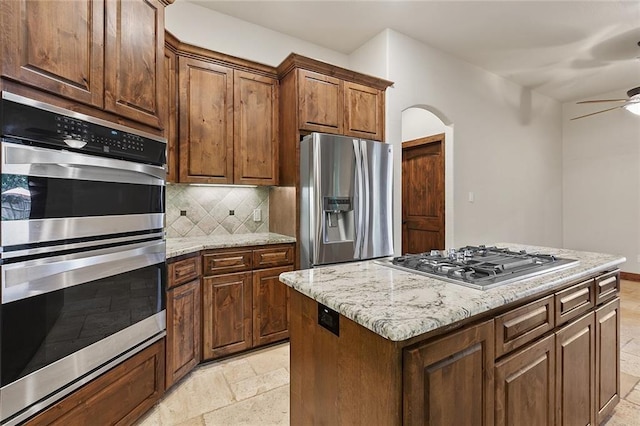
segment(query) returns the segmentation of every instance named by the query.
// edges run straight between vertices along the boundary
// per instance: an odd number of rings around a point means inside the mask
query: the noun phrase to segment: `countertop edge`
[[[180,256],[196,253],[200,251],[255,246],[265,246],[272,245],[297,243],[294,237],[273,233],[261,233],[259,234],[238,234],[226,236],[218,236],[198,237],[190,238],[186,237],[182,238],[168,238],[165,240],[167,248],[166,253],[166,257],[167,261]]]

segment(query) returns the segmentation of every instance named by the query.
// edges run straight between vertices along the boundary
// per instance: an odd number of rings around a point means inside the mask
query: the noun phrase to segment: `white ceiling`
[[[316,0],[276,1],[269,0],[247,1],[189,0],[195,3],[225,14],[331,49],[348,54],[387,27],[463,59],[480,67],[563,102],[577,100],[612,91],[640,86],[640,0],[630,1],[422,1],[320,1]]]

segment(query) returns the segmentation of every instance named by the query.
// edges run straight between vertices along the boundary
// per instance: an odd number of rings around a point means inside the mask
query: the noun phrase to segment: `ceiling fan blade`
[[[588,114],[572,118],[569,120],[574,120],[598,114],[616,109],[624,107],[622,106],[617,106],[612,108],[611,108]]]
[[[609,99],[605,100],[591,100],[575,102],[578,104],[596,103],[607,102],[625,102],[629,100],[627,99]]]

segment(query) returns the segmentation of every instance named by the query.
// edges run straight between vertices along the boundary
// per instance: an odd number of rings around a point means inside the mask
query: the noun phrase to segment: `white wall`
[[[433,111],[440,111],[438,115],[446,124],[455,126],[454,175],[454,239],[455,245],[505,241],[554,246],[562,246],[562,192],[561,105],[554,100],[526,90],[515,84],[392,30],[384,30],[385,44],[376,39],[376,45],[384,46],[387,64],[387,73],[384,77],[396,83],[387,92],[387,141],[396,145],[399,151],[402,137],[402,111],[412,106],[422,105]],[[396,218],[400,218],[401,208],[400,189],[395,191]],[[396,219],[396,252],[400,246],[400,222]],[[400,158],[396,155],[396,189],[399,181]],[[352,55],[351,66],[367,73],[366,67],[357,65]],[[474,192],[476,202],[468,203],[467,197],[469,192]]]
[[[343,67],[348,67],[348,56],[338,52],[244,21],[214,11],[182,0],[179,0],[165,9],[165,26],[167,30],[177,37],[180,41],[223,53],[269,65],[276,66],[292,52],[297,53]]]
[[[640,228],[640,117],[620,109],[572,121],[571,118],[608,108],[616,104],[578,105],[566,102],[563,106],[563,214],[564,224],[563,235],[565,248],[622,254],[628,259],[620,268],[626,272],[640,273]],[[597,99],[627,98],[624,90],[593,97]]]

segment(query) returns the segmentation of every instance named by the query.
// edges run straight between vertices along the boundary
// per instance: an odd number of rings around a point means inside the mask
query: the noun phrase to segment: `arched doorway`
[[[453,139],[453,127],[444,123],[436,114],[423,107],[411,107],[402,112],[402,253],[417,253],[437,249],[444,249],[447,244],[452,244],[451,207],[447,201],[452,199],[451,150],[449,146]]]

